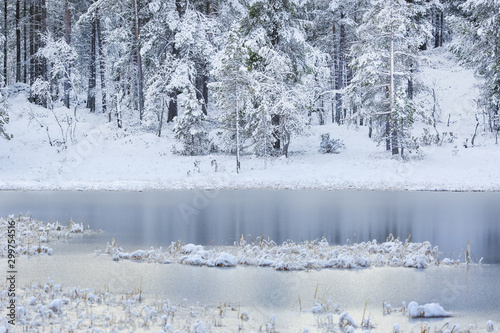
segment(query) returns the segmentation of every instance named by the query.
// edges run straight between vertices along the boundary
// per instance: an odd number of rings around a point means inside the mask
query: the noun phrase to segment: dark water
[[[167,245],[176,240],[204,245],[213,244],[218,245],[231,244],[243,234],[248,238],[263,235],[280,243],[289,239],[294,241],[309,240],[325,236],[330,243],[343,244],[349,241],[358,242],[376,239],[383,242],[390,233],[405,240],[410,233],[413,241],[429,241],[434,245],[438,245],[444,256],[463,259],[463,253],[469,241],[473,255],[479,260],[483,256],[486,263],[500,263],[500,193],[405,192],[317,191],[238,190],[234,191],[109,192],[0,192],[0,214],[5,215],[29,211],[34,218],[67,223],[71,217],[75,222],[83,222],[95,229],[101,229],[121,243],[137,246]]]

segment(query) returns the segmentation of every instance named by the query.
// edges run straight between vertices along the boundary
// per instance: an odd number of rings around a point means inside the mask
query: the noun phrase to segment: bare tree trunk
[[[272,115],[271,116],[271,123],[274,128],[273,131],[273,135],[275,139],[275,141],[273,147],[275,149],[280,149],[281,145],[280,135],[279,131],[277,127],[279,126],[280,122],[280,116],[275,114],[274,114]]]
[[[134,9],[135,27],[136,49],[137,81],[138,97],[138,101],[139,117],[141,122],[143,120],[144,106],[143,83],[142,62],[140,42],[140,32],[138,12],[138,6],[137,1],[139,0],[134,0]]]
[[[16,82],[21,82],[21,40],[20,19],[20,0],[16,0],[16,14],[15,18],[16,32]]]
[[[390,85],[389,90],[390,108],[389,121],[392,123],[388,125],[392,128],[391,136],[392,146],[392,154],[395,155],[399,154],[398,136],[397,127],[397,122],[394,118],[394,110],[395,88],[394,73],[395,69],[394,48],[394,38],[395,40],[393,27],[391,24],[390,45]]]
[[[65,41],[68,46],[71,45],[71,14],[69,6],[69,0],[65,0],[64,9],[65,7],[65,12],[64,25],[65,27],[64,31]],[[68,109],[70,106],[70,100],[69,96],[70,88],[70,81],[71,69],[69,59],[66,59],[65,69],[66,69],[65,73],[64,84],[64,104]]]
[[[30,0],[29,9],[29,51],[30,49],[29,56],[30,54],[29,63],[29,73],[30,71],[29,80],[30,87],[34,83],[35,79],[35,60],[33,55],[34,53],[36,40],[35,39],[35,20],[34,15],[35,11],[33,2],[31,1]]]
[[[165,106],[165,101],[163,97],[161,100],[161,109],[159,119],[158,133],[158,137],[162,137],[161,136],[162,129],[164,116]]]
[[[345,26],[342,22],[336,40],[336,59],[335,82],[335,89],[338,90],[343,89],[344,85],[344,66],[345,66],[344,62],[345,52],[344,48],[345,40]],[[336,104],[335,113],[335,123],[340,124],[343,118],[343,113],[342,111],[343,107],[342,94],[337,91],[335,95]],[[340,16],[341,20],[345,18],[345,14],[341,11]],[[335,33],[335,26],[334,31]]]
[[[99,62],[100,79],[101,83],[102,107],[102,112],[105,113],[107,112],[107,99],[106,88],[105,67],[105,63],[103,47],[102,35],[100,21],[100,15],[98,9],[96,12],[96,22],[97,40],[98,44]],[[108,112],[108,119],[111,123],[111,111]]]
[[[203,59],[198,66],[197,76],[195,81],[196,91],[196,98],[203,101],[202,108],[202,112],[207,116],[208,93],[208,77],[206,73],[207,71],[207,64]]]
[[[27,37],[28,39],[27,32],[27,6],[26,2],[29,0],[24,0],[23,7],[23,16],[24,20],[23,27],[23,35],[24,45],[23,52],[24,50],[23,65],[23,83],[27,83],[27,69],[28,65],[27,50]]]
[[[477,134],[477,130],[479,126],[479,121],[476,113],[476,122],[477,122],[476,124],[474,133],[471,140],[471,147],[475,146],[474,145],[475,139]]]
[[[398,129],[398,125],[393,123],[391,136],[392,150],[392,155],[398,155],[399,153],[399,144]]]
[[[120,90],[120,92],[116,94],[116,114],[117,126],[118,128],[122,128],[122,118],[121,105],[121,101],[123,97],[123,94]]]
[[[391,141],[390,137],[391,131],[390,121],[390,117],[389,114],[386,118],[385,135],[386,150],[388,151],[391,150]]]
[[[87,98],[87,103],[86,107],[90,109],[90,112],[95,112],[96,108],[95,98],[96,78],[96,26],[94,17],[91,22],[91,50],[89,68],[89,78]]]
[[[178,114],[177,101],[177,93],[174,91],[173,91],[169,93],[169,98],[168,111],[167,122],[171,122]]]
[[[235,119],[236,139],[236,172],[239,173],[240,169],[240,145],[239,120],[239,100],[237,88],[236,89],[235,93],[236,103],[236,115]]]
[[[3,69],[4,83],[6,87],[8,83],[7,74],[7,61],[8,41],[7,21],[8,17],[7,15],[8,7],[8,0],[4,0],[4,48]]]
[[[46,0],[41,0],[40,9],[40,17],[41,23],[40,21],[39,42],[39,48],[44,46],[44,44],[42,38],[42,34],[45,34],[47,31],[47,15]],[[41,57],[39,61],[40,61],[40,76],[45,80],[49,79],[48,78],[48,69],[47,62],[46,58],[42,57]],[[47,101],[42,102],[46,105]]]

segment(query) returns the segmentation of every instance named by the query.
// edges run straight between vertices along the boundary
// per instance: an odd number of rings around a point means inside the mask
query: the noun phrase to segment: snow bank
[[[79,109],[73,142],[64,150],[49,145],[46,128],[53,139],[60,138],[59,127],[53,116],[44,108],[28,103],[26,96],[13,94],[8,102],[13,106],[9,109],[10,122],[5,129],[15,137],[11,140],[0,144],[0,190],[125,190],[130,191],[192,189],[324,189],[405,190],[500,191],[500,151],[491,132],[484,131],[481,121],[474,147],[464,148],[463,143],[471,138],[476,122],[475,114],[482,114],[475,102],[479,97],[477,85],[479,79],[472,70],[460,67],[455,57],[446,51],[433,50],[428,52],[429,63],[423,63],[419,69],[422,80],[437,93],[439,108],[436,127],[443,142],[439,145],[420,146],[421,155],[404,161],[394,157],[382,147],[368,137],[368,126],[311,125],[310,135],[297,137],[291,142],[289,159],[271,157],[264,159],[245,154],[241,156],[241,173],[235,173],[234,156],[227,154],[212,154],[204,156],[180,156],[172,153],[172,145],[176,143],[171,124],[165,124],[161,139],[152,133],[145,133],[133,126],[117,129],[115,123],[108,123],[105,115]],[[344,142],[346,147],[340,154],[322,154],[318,152],[322,135],[327,133]],[[435,132],[432,126],[416,119],[412,135],[416,138]],[[62,119],[73,116],[73,111],[58,106],[55,111]],[[39,119],[47,126],[42,128],[32,117]],[[427,96],[427,103],[432,103],[432,97]]]
[[[247,243],[243,238],[232,246],[212,247],[209,251],[200,245],[189,244],[183,245],[180,241],[172,242],[166,251],[152,248],[148,251],[138,250],[130,254],[116,244],[114,239],[108,244],[105,252],[115,260],[133,260],[157,263],[177,263],[198,266],[221,267],[233,267],[238,265],[268,267],[283,271],[330,268],[336,268],[345,269],[388,266],[399,267],[424,268],[437,265],[457,265],[458,261],[448,260],[438,261],[439,252],[438,247],[433,247],[429,242],[415,243],[392,238],[386,242],[380,244],[376,241],[342,245],[330,245],[326,239],[297,243],[291,242],[285,242],[279,245],[272,241],[260,238],[255,242]]]

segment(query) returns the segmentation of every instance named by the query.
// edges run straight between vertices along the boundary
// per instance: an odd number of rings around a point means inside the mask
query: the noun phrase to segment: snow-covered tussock
[[[88,226],[86,227],[81,223],[76,223],[71,220],[68,226],[61,225],[57,220],[54,224],[49,222],[45,223],[39,220],[36,220],[27,215],[20,215],[18,216],[10,215],[7,217],[0,217],[0,258],[8,256],[8,239],[13,239],[13,236],[9,237],[9,226],[15,226],[15,236],[16,254],[21,255],[30,255],[43,254],[52,255],[53,249],[44,245],[50,243],[63,239],[69,239],[74,234],[92,233]]]
[[[129,253],[116,245],[114,239],[107,246],[106,253],[112,256],[115,261],[127,259],[159,263],[178,263],[197,266],[224,267],[232,267],[238,265],[272,267],[278,270],[297,270],[331,268],[360,268],[378,266],[425,268],[430,266],[442,264],[457,264],[458,261],[449,260],[438,261],[439,250],[428,242],[416,243],[408,241],[403,242],[392,237],[387,241],[379,244],[376,240],[357,244],[331,245],[324,239],[299,243],[288,242],[278,245],[273,241],[260,238],[249,243],[242,237],[234,246],[213,247],[207,250],[202,245],[184,244],[179,241],[172,243],[165,252],[161,249],[139,250]]]
[[[240,306],[226,303],[215,306],[190,305],[185,302],[175,305],[168,299],[144,296],[140,290],[135,290],[122,294],[115,294],[107,290],[80,288],[82,287],[64,287],[56,283],[49,278],[47,282],[32,284],[19,288],[16,294],[16,312],[15,327],[9,323],[4,315],[9,303],[7,285],[0,283],[0,332],[143,332],[212,332],[212,327],[240,327],[244,325],[245,331],[258,331],[254,327],[265,325],[256,319],[249,323],[250,314],[242,308],[240,316]],[[230,331],[239,331],[231,328]]]

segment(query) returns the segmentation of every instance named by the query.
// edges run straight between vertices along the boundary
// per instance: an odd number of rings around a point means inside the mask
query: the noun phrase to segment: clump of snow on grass
[[[214,327],[228,327],[230,332],[235,328],[240,328],[245,331],[258,331],[260,327],[270,323],[265,320],[249,321],[249,312],[241,307],[242,314],[239,318],[240,306],[227,303],[217,306],[190,305],[185,302],[176,306],[168,299],[161,299],[156,296],[150,299],[137,290],[133,290],[124,294],[114,294],[108,291],[77,287],[65,288],[50,279],[44,283],[35,283],[19,288],[16,292],[16,313],[15,328],[6,321],[6,310],[10,300],[7,296],[8,287],[0,282],[0,332],[13,332],[18,330],[24,332],[159,332],[212,332]]]
[[[197,266],[224,267],[233,267],[238,265],[268,267],[285,271],[330,268],[338,268],[345,269],[388,266],[397,267],[425,268],[430,266],[458,264],[458,261],[447,260],[439,261],[439,250],[428,242],[416,243],[408,241],[403,242],[390,236],[387,242],[379,243],[375,241],[342,245],[331,245],[324,239],[297,243],[289,241],[279,245],[272,241],[259,237],[256,242],[252,241],[249,243],[243,238],[232,246],[213,247],[207,250],[202,245],[188,244],[184,245],[181,241],[174,242],[165,250],[152,248],[148,251],[142,250],[136,250],[130,254],[116,244],[114,239],[108,244],[105,252],[112,256],[113,260],[132,260],[156,263],[178,263]]]
[[[0,258],[8,256],[8,225],[15,225],[16,233],[16,254],[21,255],[28,255],[28,256],[40,254],[52,255],[53,249],[43,244],[53,243],[60,240],[69,239],[75,234],[86,234],[95,233],[87,226],[85,226],[81,223],[76,223],[71,220],[68,226],[62,225],[57,221],[53,223],[37,220],[27,215],[20,214],[19,216],[10,215],[6,217],[0,217]]]
[[[437,303],[429,303],[424,305],[420,305],[416,302],[413,301],[408,304],[408,313],[409,317],[414,318],[423,318],[446,317],[451,317],[452,314],[444,310],[444,308]]]
[[[339,317],[339,326],[343,327],[350,326],[354,328],[358,327],[357,326],[355,323],[354,319],[350,316],[348,312],[343,312]]]

